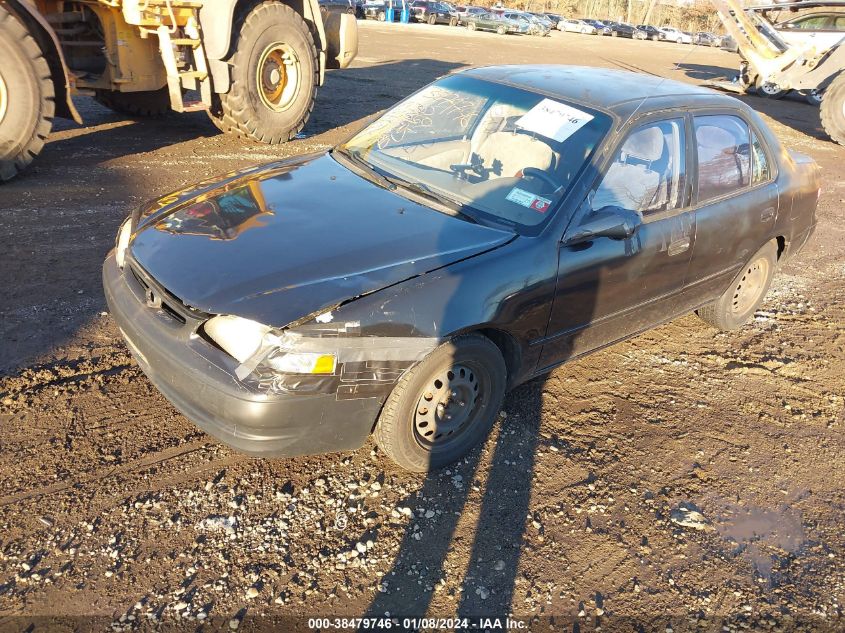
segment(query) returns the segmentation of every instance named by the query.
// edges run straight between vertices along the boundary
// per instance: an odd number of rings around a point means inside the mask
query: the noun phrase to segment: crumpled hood
[[[212,314],[232,314],[280,327],[353,298],[483,252],[512,240],[514,234],[466,222],[413,202],[363,179],[326,155],[273,165],[222,181],[219,187],[205,187],[193,198],[179,197],[172,205],[158,204],[160,208],[142,221],[130,244],[131,257],[168,291],[190,306]]]

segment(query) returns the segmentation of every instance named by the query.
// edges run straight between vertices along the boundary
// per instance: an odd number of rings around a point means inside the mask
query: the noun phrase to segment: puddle
[[[781,506],[775,509],[752,506],[724,505],[713,519],[713,526],[718,534],[725,540],[735,544],[734,555],[741,555],[750,561],[758,574],[771,585],[773,578],[773,568],[780,558],[799,552],[806,540],[800,514],[787,506]]]

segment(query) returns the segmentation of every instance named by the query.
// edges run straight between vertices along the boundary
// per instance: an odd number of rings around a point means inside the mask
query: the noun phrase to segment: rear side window
[[[747,124],[738,117],[727,115],[695,116],[695,131],[698,160],[698,200],[702,202],[740,191],[748,187],[750,183],[751,169],[749,131]]]
[[[833,24],[833,30],[838,31],[845,31],[845,15],[835,17]]]
[[[765,182],[771,179],[772,175],[768,160],[765,151],[756,134],[752,133],[752,173],[751,180],[753,185]]]

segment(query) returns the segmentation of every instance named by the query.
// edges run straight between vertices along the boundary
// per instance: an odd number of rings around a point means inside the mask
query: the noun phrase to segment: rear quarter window
[[[730,115],[703,115],[695,117],[695,132],[698,163],[698,199],[700,203],[741,191],[751,184],[751,162],[750,135],[747,123],[739,117]]]

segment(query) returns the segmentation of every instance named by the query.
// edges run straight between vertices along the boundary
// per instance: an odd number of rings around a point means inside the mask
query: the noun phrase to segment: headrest
[[[646,161],[654,161],[659,159],[663,153],[664,140],[663,135],[657,127],[651,126],[633,133],[625,142],[622,151],[628,155]]]
[[[725,154],[727,150],[736,149],[737,142],[736,137],[728,131],[723,128],[710,125],[696,126],[696,138],[697,142],[700,147],[715,150]],[[726,153],[733,153],[731,150]]]

